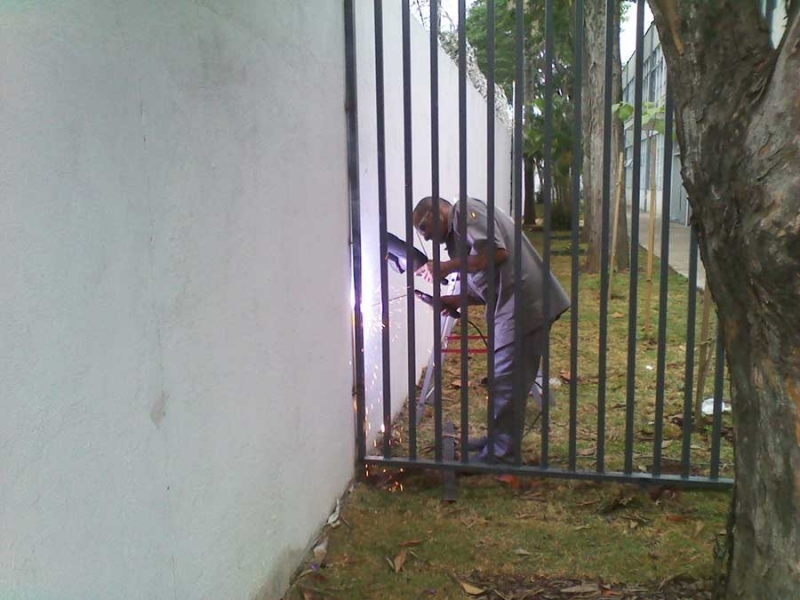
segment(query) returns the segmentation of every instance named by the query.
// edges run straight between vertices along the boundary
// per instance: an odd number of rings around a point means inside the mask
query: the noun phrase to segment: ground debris
[[[580,600],[612,598],[622,600],[703,600],[712,598],[711,582],[678,576],[665,581],[641,585],[606,584],[594,581],[557,578],[549,579],[540,577],[498,576],[494,577],[474,572],[467,578],[471,585],[485,591],[476,598],[483,600]]]

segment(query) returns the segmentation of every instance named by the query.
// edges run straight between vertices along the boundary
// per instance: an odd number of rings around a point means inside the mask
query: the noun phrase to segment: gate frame
[[[417,458],[415,411],[409,410],[410,453],[404,458],[391,456],[390,435],[384,435],[382,456],[366,455],[365,406],[364,322],[361,309],[362,289],[361,207],[359,168],[355,0],[344,0],[347,141],[354,304],[353,333],[354,375],[357,460],[360,466],[411,468],[568,479],[711,489],[730,489],[734,479],[719,477],[719,461],[723,376],[722,332],[718,330],[710,476],[691,475],[689,457],[692,385],[686,385],[683,428],[681,474],[661,474],[661,445],[663,430],[666,311],[659,310],[659,338],[655,428],[652,473],[633,472],[632,456],[634,395],[635,335],[629,341],[624,472],[604,470],[605,396],[605,350],[606,320],[601,318],[599,362],[597,465],[596,471],[576,469],[577,377],[570,377],[569,468],[552,468],[548,460],[549,401],[542,405],[542,465],[522,465],[520,452],[515,464],[468,463],[466,451],[458,461],[442,457],[441,368],[433,372],[436,440],[435,460]],[[378,152],[380,244],[382,255],[386,254],[386,190],[384,144],[382,0],[374,0],[376,52],[376,95],[378,122]],[[431,50],[432,194],[434,201],[434,279],[438,281],[439,242],[438,237],[438,64],[437,2],[431,2],[430,33]],[[410,99],[410,0],[402,0],[406,194],[406,239],[409,256],[413,247],[411,225],[412,197]],[[545,145],[544,193],[545,205],[545,231],[550,232],[552,175],[552,112],[553,0],[546,0]],[[488,214],[494,215],[494,0],[487,0],[489,60],[487,111]],[[576,0],[575,9],[575,135],[573,157],[573,191],[580,189],[581,141],[581,84],[583,36],[583,0]],[[459,72],[460,200],[466,200],[466,72],[465,0],[459,0]],[[514,155],[512,165],[516,245],[521,244],[522,200],[522,85],[515,88]],[[387,279],[386,260],[381,263],[383,342],[384,432],[391,432]],[[608,228],[610,200],[610,152],[611,86],[606,86],[602,220],[605,234]],[[693,363],[692,351],[696,292],[697,240],[692,229],[686,376],[691,382]],[[462,298],[461,336],[462,380],[462,448],[467,443],[467,315],[465,294]],[[644,0],[637,0],[636,105],[641,107],[642,81]],[[662,201],[669,212],[669,192],[672,182],[672,140],[670,134],[665,137]],[[669,219],[663,217],[660,306],[666,306],[666,276],[668,271]],[[634,122],[634,196],[638,195],[641,154],[641,110]],[[516,79],[522,79],[523,19],[518,19],[516,31]],[[572,273],[578,272],[578,211],[572,211]],[[414,340],[413,271],[407,270],[409,335]],[[573,373],[577,373],[578,318],[572,316],[570,362]],[[638,253],[638,201],[632,201],[632,256]],[[601,272],[601,317],[607,310],[608,267]],[[611,48],[614,0],[607,0],[607,48]],[[549,345],[543,356],[543,393],[547,399],[549,383]],[[672,128],[672,95],[667,82],[666,132]],[[546,232],[544,250],[545,282],[550,268],[550,237]],[[578,278],[573,275],[571,293],[573,307],[578,305]],[[494,376],[493,352],[487,353],[489,390]],[[433,356],[443,357],[441,337],[434,336]],[[521,324],[517,320],[515,342],[517,357],[521,351]],[[603,236],[601,255],[608,262],[608,235]],[[434,331],[442,331],[440,314],[434,310]],[[409,392],[416,387],[415,373],[409,368]],[[414,343],[409,343],[409,365],[415,365]],[[611,75],[611,58],[606,51],[606,81]],[[488,322],[490,348],[494,334],[494,319]],[[521,269],[521,253],[515,253],[517,278]],[[545,284],[544,297],[545,312],[549,303],[549,286]],[[493,249],[493,219],[489,219],[490,243]],[[434,285],[434,303],[440,298],[439,286]],[[462,259],[461,281],[466,278],[466,265]],[[630,288],[634,291],[638,275],[632,275]],[[490,392],[488,414],[493,413],[493,398]],[[524,0],[515,0],[520,15]],[[492,437],[492,419],[488,419],[488,434]],[[490,260],[489,276],[495,268]],[[630,317],[634,329],[635,311]],[[495,301],[492,289],[489,302]],[[518,385],[515,395],[523,393]]]

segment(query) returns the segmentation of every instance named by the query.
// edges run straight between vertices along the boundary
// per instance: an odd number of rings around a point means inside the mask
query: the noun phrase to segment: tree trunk
[[[585,268],[590,272],[599,272],[602,238],[603,168],[605,73],[605,45],[606,0],[587,0],[584,4],[584,31],[582,117],[583,143],[583,168],[582,173],[584,200],[584,223],[585,239],[588,243]],[[621,101],[621,70],[619,44],[619,4],[615,2],[615,26],[612,69],[612,103]],[[613,196],[613,187],[622,140],[622,122],[613,117],[610,140],[611,166],[608,175],[610,182],[609,205]],[[629,263],[629,246],[624,196],[620,206],[620,221],[617,245],[617,269],[626,269]],[[609,208],[609,220],[608,231],[611,232],[613,214]]]
[[[571,175],[566,176],[562,175],[557,177],[558,203],[569,209],[570,213],[574,209],[574,205],[571,190]]]
[[[727,598],[800,598],[800,295],[800,53],[800,5],[795,1],[790,9],[786,34],[778,51],[772,49],[757,3],[738,0],[650,0],[676,100],[677,133],[683,162],[682,175],[689,196],[702,259],[723,330],[731,379],[736,458],[733,552],[727,590]]]

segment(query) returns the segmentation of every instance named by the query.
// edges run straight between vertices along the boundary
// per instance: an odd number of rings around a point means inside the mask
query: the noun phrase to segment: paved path
[[[688,279],[689,274],[690,228],[671,221],[669,231],[669,264],[676,271]],[[650,213],[640,212],[639,238],[640,246],[646,249],[649,239],[649,233]],[[661,240],[662,220],[658,216],[655,222],[655,255],[660,257],[661,251]],[[697,281],[697,287],[702,291],[705,287],[705,272],[702,262],[698,256]],[[631,222],[631,214],[629,210],[628,215],[628,227],[630,232]]]

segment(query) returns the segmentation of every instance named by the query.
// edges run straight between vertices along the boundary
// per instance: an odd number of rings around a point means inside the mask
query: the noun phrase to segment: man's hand
[[[430,260],[415,271],[415,275],[422,277],[426,282],[431,283],[434,281],[434,264],[432,260]],[[440,262],[440,278],[444,279],[453,271],[450,267],[450,261]]]
[[[459,310],[461,307],[461,297],[458,295],[447,295],[440,297],[442,307],[441,312],[443,316],[460,316]]]
[[[433,280],[433,261],[429,261],[415,271],[415,275],[422,277],[426,282],[431,283]]]

